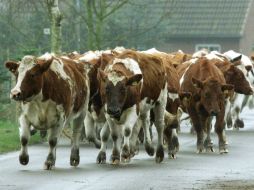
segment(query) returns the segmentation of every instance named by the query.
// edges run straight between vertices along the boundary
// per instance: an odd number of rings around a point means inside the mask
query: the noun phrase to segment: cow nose
[[[121,113],[121,112],[120,108],[108,108],[108,111],[107,111],[109,115],[112,115],[114,117],[119,117]]]
[[[219,113],[213,110],[212,112],[211,110],[211,116],[217,116],[218,114]]]
[[[19,100],[21,95],[21,92],[17,90],[13,90],[12,92],[11,90],[10,98],[15,100]]]

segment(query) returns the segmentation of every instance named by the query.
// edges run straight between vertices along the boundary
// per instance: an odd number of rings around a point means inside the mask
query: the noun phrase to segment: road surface
[[[65,140],[58,146],[57,153],[56,167],[51,171],[43,170],[43,164],[48,151],[48,147],[46,143],[29,147],[30,163],[26,166],[20,165],[18,161],[18,152],[14,152],[2,155],[0,155],[0,190],[84,190],[95,190],[99,189],[106,190],[157,190],[170,189],[174,190],[179,189],[225,189],[229,190],[250,189],[254,189],[254,110],[250,111],[246,110],[244,116],[246,126],[244,130],[238,131],[227,131],[229,146],[229,153],[222,155],[218,154],[217,137],[213,134],[213,139],[215,144],[216,153],[211,153],[195,154],[195,145],[196,137],[188,133],[190,127],[183,125],[183,132],[179,135],[180,145],[180,151],[177,156],[176,160],[165,158],[161,164],[156,164],[153,157],[149,157],[142,147],[139,154],[132,159],[131,163],[118,166],[114,166],[109,164],[101,165],[97,165],[95,161],[98,151],[92,145],[86,144],[81,144],[80,154],[81,158],[80,165],[76,168],[70,167],[69,162],[70,146],[68,141]],[[110,150],[107,153],[107,160],[110,155]]]

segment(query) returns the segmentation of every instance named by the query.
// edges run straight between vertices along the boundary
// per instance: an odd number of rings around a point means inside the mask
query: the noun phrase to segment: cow
[[[184,107],[190,116],[192,122],[194,127],[197,134],[197,153],[200,153],[204,151],[204,148],[210,149],[212,145],[211,140],[209,137],[204,141],[204,132],[210,131],[211,121],[211,117],[214,116],[216,117],[215,130],[218,136],[219,142],[219,149],[220,153],[227,153],[228,151],[226,143],[226,137],[223,124],[225,111],[225,99],[228,95],[229,91],[233,90],[233,85],[226,84],[226,82],[222,72],[204,56],[194,60],[197,60],[188,66],[185,70],[181,76],[180,83],[180,98]]]
[[[178,52],[173,56],[164,52],[158,51],[157,49],[153,48],[145,51],[142,51],[143,53],[150,54],[154,56],[157,56],[162,59],[164,68],[165,68],[167,76],[167,87],[168,89],[167,100],[165,116],[165,123],[164,134],[165,142],[167,142],[168,150],[168,154],[170,158],[176,158],[176,153],[179,149],[179,145],[177,133],[177,129],[179,128],[179,123],[182,112],[180,108],[180,100],[178,94],[180,87],[179,80],[179,76],[175,67],[173,64],[177,61],[177,65],[181,63],[181,61],[182,61],[187,59],[187,55],[182,52]],[[153,112],[151,112],[151,116],[153,116]]]
[[[244,126],[244,121],[240,118],[240,114],[246,104],[251,100],[252,100],[252,93],[247,94],[238,92],[231,98],[231,102],[229,111],[227,114],[227,127],[229,128],[234,127],[233,129],[239,130],[239,128],[243,128]],[[250,58],[243,54],[238,53],[232,50],[230,50],[222,54],[230,61],[238,59],[240,63],[236,66],[244,73],[246,79],[244,80],[248,80],[249,83],[252,88],[254,81],[253,66],[252,62]]]
[[[68,125],[70,121],[73,121],[73,132],[72,136],[73,140],[70,158],[70,166],[76,166],[80,163],[79,148],[79,143],[80,133],[88,105],[89,95],[89,80],[87,74],[87,72],[83,66],[71,60],[55,56],[52,54],[47,53],[39,57],[37,57],[28,55],[23,57],[21,61],[17,62],[11,61],[7,61],[5,65],[16,77],[16,86],[11,90],[10,95],[11,99],[21,103],[21,113],[19,119],[19,126],[21,146],[21,151],[19,156],[19,160],[22,165],[27,165],[29,161],[29,157],[27,147],[30,136],[30,125],[39,130],[48,130],[49,153],[44,164],[44,169],[50,170],[55,166],[56,156],[56,147],[59,135],[62,129]]]
[[[128,50],[122,53],[111,60],[103,71],[101,68],[98,73],[98,77],[102,101],[105,105],[106,117],[110,129],[110,133],[113,140],[113,146],[111,158],[111,164],[120,164],[120,150],[121,138],[123,135],[123,144],[121,152],[121,161],[126,162],[130,161],[131,153],[130,142],[130,138],[133,132],[134,126],[140,121],[144,128],[146,134],[149,129],[149,114],[151,109],[153,109],[155,114],[155,126],[157,130],[158,138],[155,160],[158,164],[164,159],[163,140],[164,115],[167,99],[167,82],[166,73],[161,59],[157,57],[139,52]],[[148,152],[153,149],[149,135],[145,135],[145,147]],[[105,159],[105,152],[100,151],[98,157],[102,156],[101,160]],[[152,150],[149,154],[153,154]]]

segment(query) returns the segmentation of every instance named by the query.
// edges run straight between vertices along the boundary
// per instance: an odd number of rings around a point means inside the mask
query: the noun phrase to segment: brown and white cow
[[[21,151],[19,158],[20,163],[24,165],[28,164],[29,158],[27,146],[30,136],[30,125],[40,130],[49,130],[48,139],[50,149],[44,165],[45,169],[50,170],[55,165],[56,155],[56,147],[59,135],[62,128],[66,127],[71,120],[73,120],[73,142],[71,151],[70,162],[71,166],[77,166],[80,160],[79,153],[79,145],[80,131],[87,111],[89,96],[89,79],[83,66],[69,59],[59,58],[47,53],[40,57],[26,56],[19,62],[15,62],[7,61],[5,65],[16,77],[17,81],[15,86],[11,91],[10,98],[21,103],[21,114],[19,118],[20,129]]]
[[[122,47],[117,47],[112,50],[103,50],[89,51],[83,54],[82,55],[74,52],[68,55],[70,58],[75,60],[79,62],[79,64],[84,64],[88,69],[88,75],[90,83],[90,98],[89,102],[88,111],[85,118],[85,124],[86,138],[95,144],[96,148],[101,148],[102,150],[106,149],[106,143],[103,143],[102,148],[100,142],[97,137],[101,130],[104,131],[100,135],[102,140],[107,141],[109,136],[109,129],[106,120],[104,110],[104,106],[101,100],[101,97],[99,91],[99,84],[97,78],[97,74],[99,68],[103,70],[108,62],[115,56],[126,49]],[[102,154],[98,159],[103,156]],[[102,161],[96,161],[100,163]],[[103,162],[105,161],[103,158]]]
[[[178,140],[177,131],[176,131],[179,126],[179,123],[182,111],[180,108],[180,100],[178,94],[180,87],[179,81],[180,79],[176,69],[173,63],[176,63],[176,59],[177,61],[177,65],[181,64],[181,60],[182,61],[187,59],[187,55],[182,52],[178,52],[174,54],[174,56],[171,55],[164,52],[159,51],[154,48],[142,52],[150,55],[157,56],[162,59],[164,68],[165,68],[166,73],[167,77],[167,87],[168,89],[167,100],[165,116],[165,121],[164,136],[166,143],[167,141],[168,149],[168,153],[170,158],[175,158],[175,154],[179,149],[179,144]]]
[[[197,153],[203,152],[204,148],[212,148],[203,146],[211,146],[210,139],[206,139],[204,142],[204,132],[209,131],[211,119],[211,116],[216,116],[215,129],[219,139],[219,147],[220,153],[224,153],[228,152],[226,144],[226,138],[224,128],[225,100],[229,90],[233,90],[233,86],[226,84],[226,82],[222,72],[213,64],[205,57],[201,57],[188,66],[185,71],[181,77],[180,83],[181,93],[180,95],[184,105],[192,121],[194,127],[197,133]],[[187,97],[188,101],[184,101]]]
[[[164,159],[163,142],[164,115],[167,98],[167,80],[165,70],[163,66],[162,60],[154,56],[129,50],[124,52],[110,61],[104,70],[99,70],[98,77],[100,85],[100,92],[102,100],[105,104],[106,116],[107,121],[110,127],[110,131],[113,142],[113,147],[111,159],[113,164],[118,164],[120,160],[120,148],[122,137],[123,135],[124,139],[121,155],[121,161],[129,161],[131,156],[130,149],[130,140],[135,124],[140,120],[146,134],[149,129],[149,120],[150,110],[153,109],[155,114],[155,124],[158,135],[158,141],[155,160],[159,163]],[[145,147],[151,147],[151,140],[148,135],[145,135]],[[101,152],[100,152],[98,156],[106,154]]]

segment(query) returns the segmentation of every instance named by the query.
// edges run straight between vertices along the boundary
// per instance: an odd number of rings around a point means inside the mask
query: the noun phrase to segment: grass
[[[14,124],[13,122],[7,121],[1,121],[0,119],[0,154],[12,151],[19,150],[20,148],[19,131],[18,124]],[[31,136],[30,141],[29,139],[29,144],[33,144],[37,143],[42,142],[41,137],[40,138],[38,131],[35,135]]]

